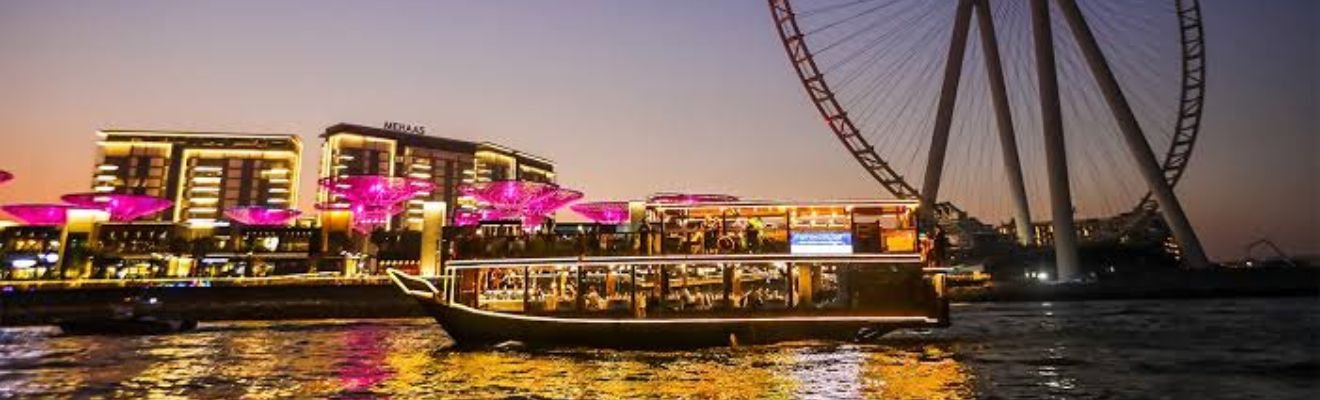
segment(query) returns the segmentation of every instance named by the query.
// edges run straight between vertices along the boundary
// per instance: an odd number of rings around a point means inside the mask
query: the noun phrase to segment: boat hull
[[[723,346],[734,344],[767,343],[798,340],[852,340],[864,337],[873,338],[898,328],[941,326],[941,321],[917,317],[881,317],[785,315],[752,317],[678,317],[605,319],[601,318],[563,318],[496,313],[445,303],[429,298],[417,298],[420,304],[460,346],[479,346],[515,341],[534,346],[579,346],[617,348],[681,348]]]

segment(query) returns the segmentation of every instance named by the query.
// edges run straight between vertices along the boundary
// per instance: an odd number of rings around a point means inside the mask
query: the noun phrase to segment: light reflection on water
[[[999,397],[1211,397],[1246,393],[1265,398],[1305,397],[1315,391],[1317,341],[1315,333],[1320,307],[1311,299],[1159,302],[1027,303],[956,306],[956,326],[947,330],[896,333],[875,344],[801,343],[668,352],[573,349],[448,350],[449,339],[429,320],[249,322],[206,324],[197,332],[151,337],[67,337],[47,328],[7,328],[0,331],[0,397],[108,397],[112,398],[449,397],[476,398],[531,396],[547,398],[886,398],[907,399]]]

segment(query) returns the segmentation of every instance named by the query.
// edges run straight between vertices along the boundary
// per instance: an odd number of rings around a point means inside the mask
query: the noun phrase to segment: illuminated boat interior
[[[610,224],[579,225],[574,231],[495,236],[477,226],[456,227],[451,256],[437,284],[394,271],[390,275],[402,289],[438,311],[431,312],[455,337],[472,338],[471,327],[494,322],[453,323],[455,309],[464,315],[532,323],[585,323],[762,324],[776,321],[798,323],[890,324],[897,326],[944,326],[948,321],[942,269],[929,267],[923,260],[917,226],[916,201],[833,201],[782,203],[737,200],[731,201],[641,203],[630,221],[604,217]],[[793,332],[810,334],[813,324],[795,327]],[[721,328],[732,331],[751,329],[740,325]],[[542,329],[536,326],[523,326],[516,329]],[[620,205],[609,206],[617,215]]]

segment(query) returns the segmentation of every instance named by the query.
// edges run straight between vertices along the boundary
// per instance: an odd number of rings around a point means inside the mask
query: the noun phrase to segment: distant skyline
[[[784,55],[763,1],[690,2],[264,1],[187,2],[149,1],[0,1],[0,166],[18,177],[0,188],[0,203],[57,201],[59,194],[89,190],[97,129],[140,129],[299,134],[304,142],[301,208],[310,209],[322,130],[340,121],[375,126],[389,120],[424,125],[430,135],[499,143],[555,160],[561,184],[586,191],[588,200],[637,199],[656,191],[729,192],[747,197],[791,199],[889,197],[846,153],[819,120]],[[1266,236],[1294,254],[1320,254],[1320,81],[1319,2],[1303,0],[1204,0],[1210,76],[1203,134],[1178,192],[1212,259],[1241,259],[1246,243]]]

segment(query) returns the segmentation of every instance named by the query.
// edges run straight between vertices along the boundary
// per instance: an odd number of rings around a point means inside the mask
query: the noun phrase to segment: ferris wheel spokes
[[[1189,266],[1199,268],[1208,266],[1209,262],[1200,243],[1149,144],[1130,106],[1090,28],[1074,0],[1057,0],[1061,11],[1071,30],[1091,70],[1092,77],[1104,96],[1114,117],[1118,122],[1120,130],[1130,152],[1159,207],[1160,212],[1175,238],[1182,247],[1183,256]]]
[[[1006,175],[1010,188],[1010,194],[1014,209],[1016,234],[1020,244],[1027,245],[1034,243],[1034,231],[1031,224],[1030,209],[1027,197],[1016,137],[1016,133],[1013,123],[995,26],[987,0],[977,0],[975,10],[977,14],[979,29],[989,83],[996,123]]]
[[[959,0],[944,76],[921,194],[925,206],[932,209],[937,202],[948,141],[961,75],[971,21],[972,11],[976,11],[987,74],[991,88],[991,94],[1006,172],[1010,185],[1010,195],[1013,201],[1017,238],[1020,244],[1028,245],[1034,242],[1029,208],[1007,94],[1006,86],[991,14],[987,0]]]
[[[1171,189],[1185,169],[1198,130],[1204,78],[1203,47],[1198,0],[1164,0],[1176,6],[1164,11],[1142,1],[1125,6],[1099,0],[1084,15],[1076,0],[995,1],[991,0],[888,0],[879,5],[868,0],[826,0],[795,14],[794,4],[808,0],[767,0],[781,41],[809,97],[831,130],[854,158],[896,198],[918,198],[939,217],[941,225],[974,235],[990,227],[951,203],[969,201],[979,216],[1011,217],[1020,243],[1037,244],[1027,195],[1047,195],[1060,280],[1078,276],[1076,216],[1099,205],[1113,211],[1111,193],[1131,193],[1119,173],[1140,176],[1150,190],[1138,203],[1138,211],[1159,209],[1182,249],[1186,264],[1195,267],[1207,264],[1202,250]],[[984,190],[993,177],[987,167],[995,153],[987,135],[968,135],[987,128],[996,129],[1009,206],[985,204]],[[1088,240],[1117,240],[1126,236],[1147,213],[1142,212],[1086,221]],[[1176,16],[1182,53],[1159,50],[1158,32],[1157,15]],[[1177,88],[1161,86],[1160,65],[1149,57],[1181,55],[1182,85]],[[1163,164],[1155,160],[1151,140],[1169,141]],[[1103,52],[1086,19],[1094,19],[1108,46]],[[1181,90],[1177,105],[1161,100],[1161,89]],[[981,45],[967,47],[974,12]],[[1078,159],[1078,187],[1071,187],[1069,157]],[[900,173],[924,173],[919,192]],[[984,59],[985,76],[973,72],[980,63],[964,61],[978,56]],[[1020,150],[1016,131],[1038,131],[1041,136],[1027,135]],[[1133,157],[1129,163],[1118,162],[1112,158],[1125,150]],[[951,139],[956,143],[954,162],[946,166]],[[1164,131],[1164,120],[1175,117],[1172,133]],[[1128,105],[1123,90],[1130,91],[1135,104]],[[1047,168],[1023,170],[1023,162]],[[1115,63],[1110,65],[1105,53],[1112,51]],[[1133,27],[1153,26],[1152,30],[1132,31]],[[995,22],[1004,26],[1003,43]],[[1128,228],[1112,230],[1116,220]],[[1032,203],[1041,204],[1047,199],[1032,197]],[[943,180],[952,185],[941,194]],[[1056,29],[1071,30],[1054,37]]]

